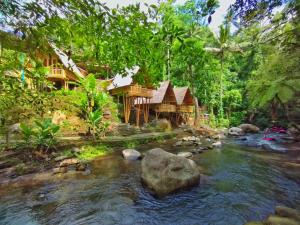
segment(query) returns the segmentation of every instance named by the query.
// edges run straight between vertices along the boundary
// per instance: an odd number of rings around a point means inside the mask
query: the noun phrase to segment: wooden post
[[[140,106],[141,108],[140,102],[140,98],[137,98],[137,102],[136,117],[136,126],[139,126],[140,114]]]
[[[64,85],[64,89],[67,90],[67,84],[65,80],[63,81]]]
[[[131,98],[126,96],[127,95],[123,95],[124,109],[124,115],[125,123],[128,123],[129,122],[131,107]]]
[[[151,99],[147,98],[145,100],[145,104],[144,119],[145,123],[148,123],[149,117],[149,109],[150,105],[149,107],[150,100]]]

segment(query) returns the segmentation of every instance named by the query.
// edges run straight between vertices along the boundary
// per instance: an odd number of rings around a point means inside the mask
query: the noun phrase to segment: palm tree
[[[220,59],[221,72],[219,77],[220,83],[219,96],[220,94],[219,110],[219,114],[222,119],[224,114],[223,109],[223,84],[224,64],[224,60],[226,52],[242,52],[242,49],[237,45],[233,43],[230,43],[230,28],[229,19],[227,19],[231,16],[227,16],[225,23],[220,26],[220,28],[218,36],[216,37],[217,45],[216,47],[206,47],[204,48],[206,51],[216,53]]]

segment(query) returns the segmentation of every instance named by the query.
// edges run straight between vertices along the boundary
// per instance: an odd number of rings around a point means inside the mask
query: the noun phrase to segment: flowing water
[[[194,225],[241,225],[249,221],[263,219],[274,211],[275,206],[284,205],[300,209],[300,187],[299,180],[289,173],[289,169],[281,166],[271,160],[266,160],[263,153],[255,153],[248,147],[243,147],[234,143],[228,143],[220,150],[208,151],[193,158],[203,169],[208,176],[208,182],[192,189],[170,195],[161,199],[156,199],[141,185],[140,176],[140,161],[128,162],[122,159],[118,151],[108,157],[96,160],[91,164],[92,172],[89,176],[77,175],[70,178],[54,182],[41,184],[33,186],[4,188],[0,193],[0,224],[6,225],[65,224],[126,224],[130,225],[137,224],[148,224],[171,225],[175,224]],[[152,148],[153,143],[140,147],[143,152]],[[171,151],[170,144],[162,142],[161,147]]]

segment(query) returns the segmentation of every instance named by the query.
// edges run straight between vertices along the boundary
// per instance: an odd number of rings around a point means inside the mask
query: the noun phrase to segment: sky
[[[209,26],[213,32],[217,33],[219,29],[218,26],[222,23],[227,10],[231,4],[232,4],[236,1],[234,0],[219,0],[220,6],[212,16],[212,21]],[[101,1],[107,3],[107,6],[112,7],[116,7],[117,5],[122,6],[128,5],[130,4],[141,3],[154,4],[158,4],[158,0],[103,0]],[[177,0],[176,3],[177,4],[182,4],[186,1],[184,0]]]

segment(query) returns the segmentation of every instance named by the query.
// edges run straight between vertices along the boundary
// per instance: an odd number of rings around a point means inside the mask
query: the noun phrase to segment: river
[[[54,225],[70,224],[74,225],[85,224],[126,224],[189,225],[242,225],[248,221],[259,220],[263,219],[274,211],[275,206],[282,205],[300,209],[300,182],[291,175],[289,169],[268,158],[271,153],[257,152],[252,148],[243,146],[233,142],[229,142],[221,149],[207,151],[194,157],[195,161],[201,166],[208,177],[207,182],[189,190],[173,194],[161,199],[154,198],[142,185],[140,179],[140,161],[130,162],[123,160],[119,151],[107,157],[98,159],[92,162],[91,167],[92,174],[86,175],[76,175],[49,183],[43,183],[38,185],[6,188],[0,192],[0,224],[7,225],[32,225],[45,224]],[[170,151],[176,151],[169,142],[157,144],[148,144],[138,147],[139,150],[144,151],[157,146]]]

